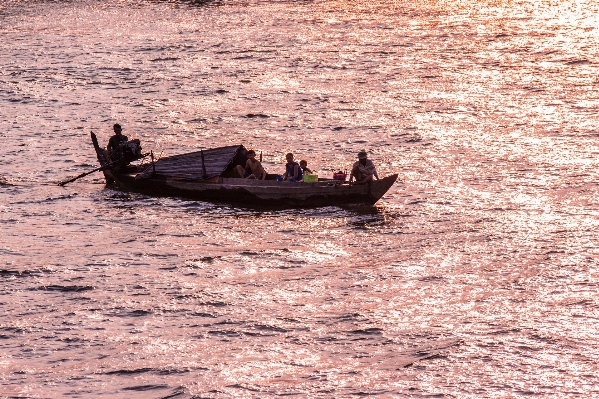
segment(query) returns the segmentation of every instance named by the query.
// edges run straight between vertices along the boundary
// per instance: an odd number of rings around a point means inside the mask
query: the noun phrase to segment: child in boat
[[[312,174],[312,170],[307,167],[307,161],[305,160],[300,160],[299,164],[301,168],[304,175],[307,174]]]
[[[286,166],[286,170],[283,176],[283,181],[293,182],[297,182],[302,181],[303,177],[303,173],[302,169],[298,163],[294,161],[294,157],[292,153],[288,153],[286,156],[287,163]]]
[[[266,173],[260,162],[261,161],[256,160],[256,154],[254,150],[248,150],[247,155],[248,158],[246,163],[245,168],[240,165],[236,165],[236,170],[241,177],[248,179],[255,179],[264,180],[266,177]]]
[[[366,151],[363,150],[358,153],[358,161],[353,166],[350,176],[350,184],[352,184],[354,177],[357,181],[353,184],[363,184],[368,183],[373,181],[373,177],[376,177],[377,181],[379,178],[376,169],[372,161],[368,159]]]

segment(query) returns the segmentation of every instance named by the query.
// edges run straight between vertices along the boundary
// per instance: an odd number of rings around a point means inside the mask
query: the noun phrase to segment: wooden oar
[[[113,166],[114,162],[112,162],[108,164],[100,167],[88,172],[83,173],[79,175],[74,178],[58,183],[59,186],[63,186],[78,179],[86,176],[95,172],[107,169]]]
[[[58,183],[59,186],[63,186],[78,179],[86,176],[95,172],[105,170],[110,168],[120,162],[120,158],[119,160],[113,161],[105,165],[88,172],[83,173],[79,175],[74,178]],[[143,159],[149,155],[147,152],[146,154],[142,154],[142,156],[134,160],[136,160]]]

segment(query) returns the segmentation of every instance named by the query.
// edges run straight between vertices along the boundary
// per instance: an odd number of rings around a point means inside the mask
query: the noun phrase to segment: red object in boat
[[[339,172],[340,173],[335,173],[333,174],[333,178],[334,180],[345,181],[348,174]]]

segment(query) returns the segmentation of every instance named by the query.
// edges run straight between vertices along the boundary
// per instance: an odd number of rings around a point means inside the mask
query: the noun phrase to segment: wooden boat
[[[142,167],[112,167],[106,151],[99,146],[95,135],[92,131],[91,136],[99,162],[104,167],[103,171],[108,184],[116,184],[120,189],[162,196],[177,196],[206,201],[212,201],[264,206],[295,206],[304,207],[349,204],[374,204],[387,192],[397,179],[398,175],[394,174],[368,184],[352,185],[344,181],[319,178],[317,182],[310,183],[302,182],[293,183],[276,180],[277,175],[268,174],[266,180],[254,180],[235,177],[234,169],[236,165],[245,165],[247,159],[246,150],[242,145],[228,146],[161,158]]]

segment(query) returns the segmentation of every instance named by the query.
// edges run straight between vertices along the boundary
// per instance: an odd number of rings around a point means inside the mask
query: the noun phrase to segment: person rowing
[[[113,160],[117,160],[122,158],[122,148],[121,143],[128,143],[128,137],[122,134],[122,129],[121,125],[117,123],[118,124],[114,124],[113,129],[115,134],[110,138],[107,147],[109,157]]]
[[[115,133],[109,140],[107,147],[108,156],[112,162],[117,164],[120,166],[125,166],[131,162],[142,157],[142,150],[140,142],[138,139],[128,140],[128,137],[122,134],[122,129],[121,125],[117,123],[112,127]]]

